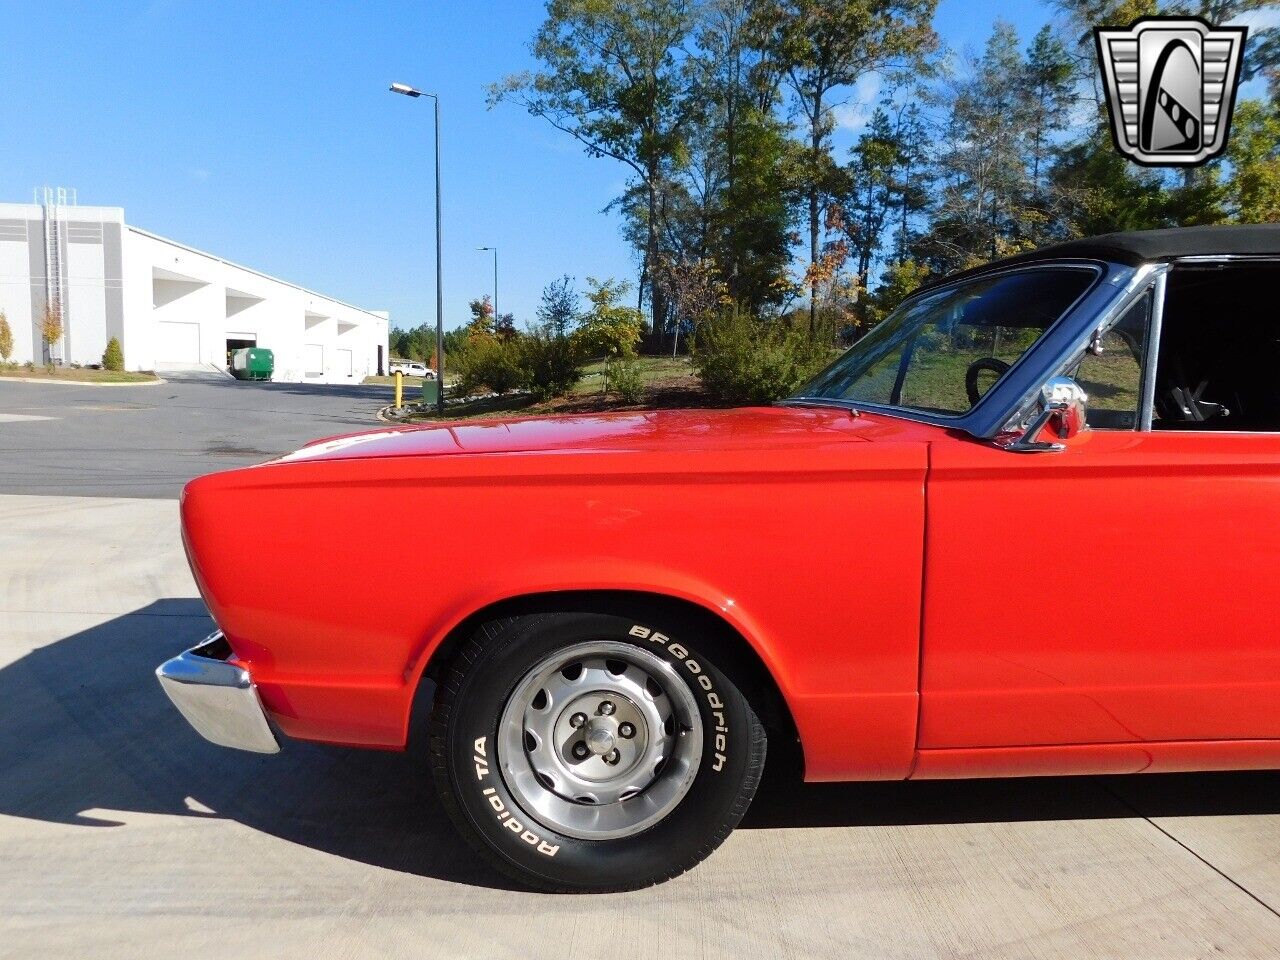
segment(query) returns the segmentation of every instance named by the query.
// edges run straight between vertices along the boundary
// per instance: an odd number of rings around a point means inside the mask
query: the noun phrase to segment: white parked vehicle
[[[393,360],[389,362],[388,375],[394,375],[397,371],[406,376],[413,376],[428,379],[435,379],[435,371],[428,367],[425,363],[407,360]]]

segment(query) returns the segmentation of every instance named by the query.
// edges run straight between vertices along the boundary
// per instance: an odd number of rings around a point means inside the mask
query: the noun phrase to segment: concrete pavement
[[[420,766],[410,757],[289,743],[273,758],[219,749],[200,740],[172,709],[151,674],[156,663],[202,637],[211,626],[182,558],[173,499],[0,496],[0,958],[508,957],[513,958],[960,958],[1276,958],[1280,943],[1280,773],[822,786],[767,784],[741,829],[701,868],[647,892],[596,897],[554,897],[513,890],[474,858],[445,821]]]

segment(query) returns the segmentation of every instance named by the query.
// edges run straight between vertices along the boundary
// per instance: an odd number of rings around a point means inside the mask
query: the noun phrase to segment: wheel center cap
[[[616,724],[611,719],[603,717],[597,717],[588,722],[584,737],[584,741],[591,752],[596,755],[603,756],[613,750],[615,742],[615,730]]]

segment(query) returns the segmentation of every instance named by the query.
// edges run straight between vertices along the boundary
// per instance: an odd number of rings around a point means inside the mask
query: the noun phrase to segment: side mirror
[[[1041,412],[1020,437],[1006,445],[1006,449],[1016,452],[1055,452],[1064,449],[1063,443],[1038,440],[1039,435],[1051,424],[1060,442],[1069,440],[1087,428],[1087,394],[1072,378],[1059,376],[1049,379],[1042,389],[1040,399]]]

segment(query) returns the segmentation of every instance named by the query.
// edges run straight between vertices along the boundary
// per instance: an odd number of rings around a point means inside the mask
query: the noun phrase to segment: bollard
[[[398,370],[394,372],[395,384],[395,401],[394,405],[397,410],[403,407],[403,384],[404,376],[402,371]]]

